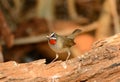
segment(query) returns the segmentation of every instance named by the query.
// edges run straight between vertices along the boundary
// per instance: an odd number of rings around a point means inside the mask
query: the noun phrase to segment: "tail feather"
[[[67,38],[73,39],[80,34],[82,30],[78,29],[77,29],[73,31],[71,35],[67,36]]]

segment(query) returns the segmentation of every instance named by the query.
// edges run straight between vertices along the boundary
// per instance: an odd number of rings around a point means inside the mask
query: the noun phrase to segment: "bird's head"
[[[51,32],[49,36],[47,36],[48,40],[48,41],[51,45],[55,45],[57,40],[57,34],[53,32],[52,33]]]

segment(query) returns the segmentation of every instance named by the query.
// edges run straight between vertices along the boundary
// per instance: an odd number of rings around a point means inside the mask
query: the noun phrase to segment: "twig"
[[[20,45],[31,44],[41,42],[47,41],[46,34],[41,35],[32,37],[34,36],[30,37],[28,37],[16,39],[14,40],[13,45]],[[2,45],[6,45],[5,44],[2,40],[1,43]]]
[[[76,19],[78,17],[77,13],[75,9],[76,9],[75,6],[75,0],[67,0],[68,11],[70,16],[72,19]]]
[[[97,29],[96,32],[96,39],[99,39],[107,37],[111,35],[111,27],[110,29],[111,23],[111,14],[109,5],[108,1],[109,3],[109,0],[105,0],[105,2],[103,4],[103,11],[102,9],[101,15],[98,21],[99,23],[97,24],[99,24]]]
[[[48,22],[48,29],[51,30],[53,26],[53,22],[55,19],[54,11],[55,7],[54,9],[55,3],[54,5],[54,0],[37,0],[37,5],[36,10],[37,14],[36,12],[38,19],[40,17],[41,18],[45,18]]]
[[[43,35],[29,37],[21,38],[16,38],[13,43],[13,45],[21,45],[30,44],[42,42],[47,41],[47,37],[46,39],[47,34],[41,34]],[[79,29],[83,30],[82,31],[81,33],[83,33],[88,32],[94,30],[98,27],[98,22],[94,22],[94,23],[84,26],[78,26],[72,30]],[[65,30],[61,30],[55,31],[57,30],[52,30],[53,32],[57,32],[59,34],[64,36],[73,31],[71,31],[72,29],[68,30],[66,30],[70,32],[66,32]],[[5,44],[2,40],[0,43],[3,45],[5,45]],[[63,32],[64,32],[64,33],[63,34]]]
[[[54,20],[55,16],[54,18],[54,0],[37,0],[37,5],[36,10],[37,14],[36,12],[37,16],[38,17],[45,18],[50,21],[53,20]]]
[[[12,34],[10,29],[7,23],[1,10],[0,11],[0,34],[3,40],[4,40],[8,47],[12,46],[14,37],[13,38],[13,34]]]
[[[120,31],[120,22],[119,24],[120,20],[119,22],[119,16],[117,10],[117,2],[116,1],[118,0],[109,0],[110,7],[111,11],[111,14],[113,18],[114,27],[115,29],[115,33],[119,33]]]
[[[0,0],[0,5],[2,13],[3,11],[4,16],[7,21],[7,22],[11,28],[11,32],[12,31],[15,29],[16,25],[16,23],[19,22],[15,19],[19,16],[19,13],[15,13],[16,11],[12,6],[11,8],[10,2],[9,4],[8,0]]]
[[[15,6],[12,11],[13,13],[11,14],[16,16],[14,17],[18,20],[15,21],[20,21],[20,16],[21,12],[24,2],[24,0],[13,0]]]
[[[78,15],[75,7],[75,0],[67,0],[68,12],[70,16],[71,19],[77,22],[82,23],[80,22],[85,23],[89,21],[88,19]]]
[[[99,24],[99,22],[97,21],[95,22],[94,22],[91,24],[84,26],[80,26],[82,27],[81,30],[82,28],[82,33],[92,31],[97,29]]]

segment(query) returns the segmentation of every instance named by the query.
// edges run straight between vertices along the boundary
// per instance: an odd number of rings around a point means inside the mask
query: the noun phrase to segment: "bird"
[[[52,32],[47,36],[48,40],[48,43],[50,47],[56,54],[56,57],[51,61],[53,62],[58,59],[59,55],[59,53],[62,53],[67,52],[68,56],[67,54],[66,62],[68,60],[71,54],[70,48],[75,45],[75,44],[74,40],[76,36],[78,36],[81,32],[83,30],[77,29],[75,29],[72,33],[66,36],[62,36],[55,33],[56,32]]]

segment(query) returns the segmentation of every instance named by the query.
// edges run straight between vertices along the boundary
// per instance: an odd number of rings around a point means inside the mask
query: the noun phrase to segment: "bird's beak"
[[[46,37],[47,38],[49,38],[48,34]]]

